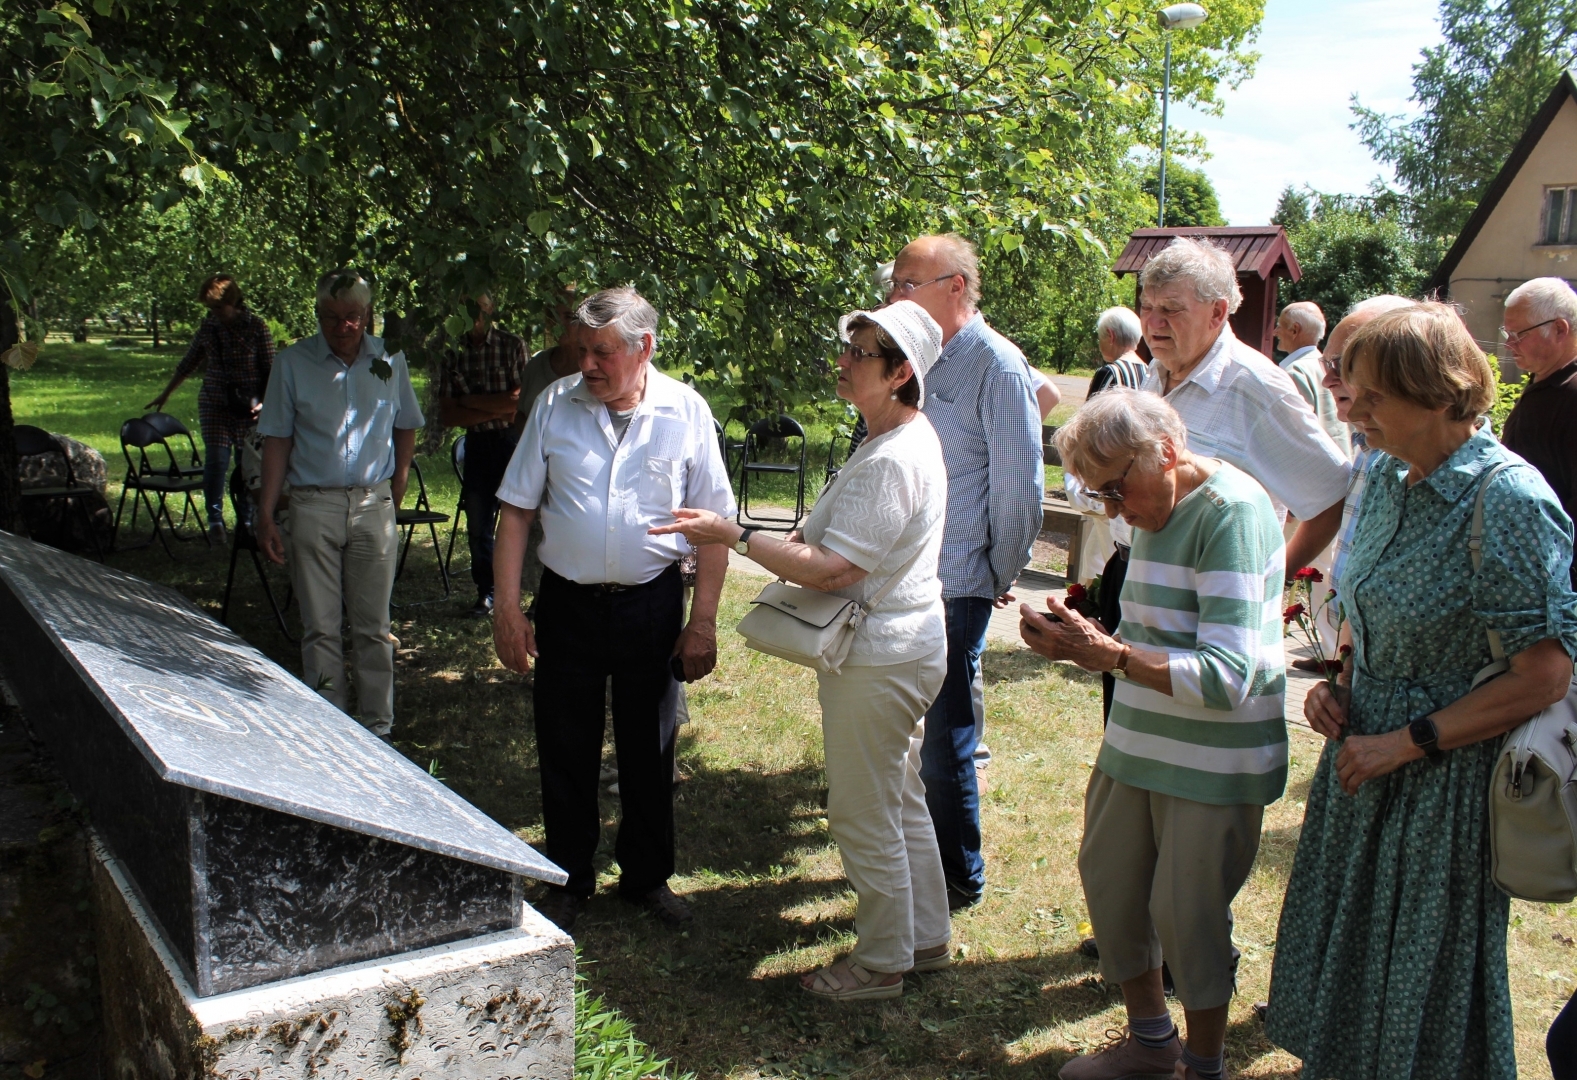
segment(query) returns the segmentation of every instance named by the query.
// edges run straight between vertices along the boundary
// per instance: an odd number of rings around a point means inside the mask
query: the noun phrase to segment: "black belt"
[[[658,574],[644,583],[632,585],[617,583],[579,583],[565,578],[544,566],[544,576],[551,576],[570,589],[594,596],[622,595],[636,592],[650,588],[661,582],[667,575],[679,573],[678,564],[674,562]]]

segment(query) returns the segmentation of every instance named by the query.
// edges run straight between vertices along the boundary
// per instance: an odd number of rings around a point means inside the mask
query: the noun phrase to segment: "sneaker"
[[[489,593],[478,594],[476,602],[464,613],[467,617],[476,618],[487,618],[492,615],[494,604],[493,594]]]
[[[982,894],[978,893],[972,894],[966,893],[950,884],[947,887],[948,906],[950,911],[955,911],[972,907],[978,905],[982,898]]]
[[[694,917],[688,905],[674,893],[668,885],[664,884],[640,896],[627,895],[621,894],[626,901],[644,909],[670,929],[677,929],[693,921]]]
[[[215,521],[208,524],[207,535],[209,543],[214,546],[224,546],[227,542],[227,536],[225,527],[222,521]]]
[[[1059,1080],[1122,1080],[1141,1077],[1173,1077],[1180,1062],[1183,1049],[1179,1036],[1175,1033],[1167,1045],[1156,1049],[1146,1046],[1125,1029],[1108,1031],[1106,1045],[1071,1060],[1058,1073]]]

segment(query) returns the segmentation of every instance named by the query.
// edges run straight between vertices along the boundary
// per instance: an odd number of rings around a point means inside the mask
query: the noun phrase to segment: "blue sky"
[[[1436,0],[1267,0],[1265,19],[1255,48],[1262,54],[1254,77],[1224,94],[1225,113],[1217,118],[1185,107],[1172,110],[1173,123],[1179,128],[1205,135],[1211,157],[1202,164],[1218,192],[1224,216],[1235,226],[1267,223],[1281,190],[1289,183],[1331,192],[1362,192],[1376,175],[1391,179],[1390,171],[1374,160],[1350,127],[1349,97],[1356,93],[1365,105],[1390,113],[1410,111],[1411,73],[1422,48],[1440,42]]]

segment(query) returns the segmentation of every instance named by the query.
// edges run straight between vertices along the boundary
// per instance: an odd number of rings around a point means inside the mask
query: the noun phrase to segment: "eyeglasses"
[[[1122,490],[1124,483],[1136,460],[1136,455],[1130,461],[1124,471],[1118,479],[1108,486],[1098,490],[1085,489],[1081,487],[1078,492],[1083,497],[1092,500],[1119,503],[1124,502],[1125,496]]]
[[[1499,329],[1501,341],[1509,345],[1517,345],[1521,339],[1536,330],[1561,320],[1557,317],[1549,319],[1519,331],[1510,331],[1503,325]]]
[[[1323,355],[1320,358],[1323,369],[1327,375],[1338,378],[1341,378],[1341,366],[1342,356],[1339,352],[1334,357]]]
[[[882,354],[878,351],[868,351],[850,342],[845,342],[843,350],[844,354],[852,355],[855,360],[872,359],[878,359],[882,358]]]
[[[894,279],[887,283],[886,288],[888,296],[895,294],[906,296],[923,287],[958,276],[958,273],[949,273],[924,281],[903,281]]]
[[[368,320],[368,313],[362,312],[351,315],[339,315],[326,311],[318,311],[319,322],[328,326],[342,325],[347,326],[364,326]]]

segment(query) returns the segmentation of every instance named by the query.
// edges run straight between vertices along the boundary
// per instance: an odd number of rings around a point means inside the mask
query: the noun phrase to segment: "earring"
[[[891,400],[898,400],[898,395],[896,391],[892,391],[889,396]]]

